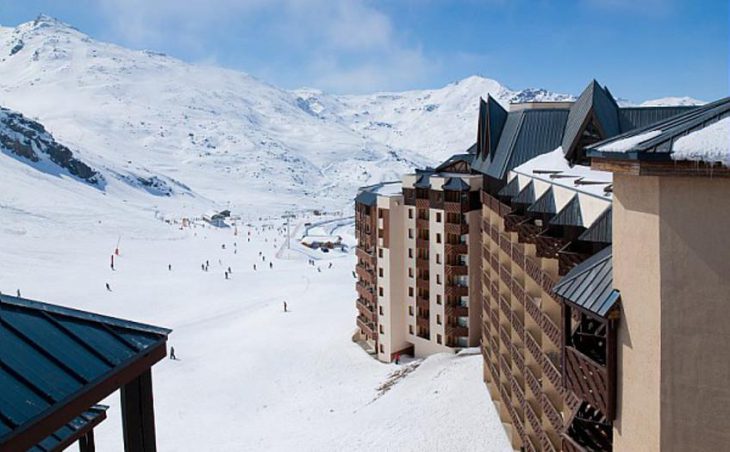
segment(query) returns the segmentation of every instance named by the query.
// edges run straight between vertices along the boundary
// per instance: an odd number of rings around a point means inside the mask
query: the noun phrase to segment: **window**
[[[383,310],[382,306],[379,306],[379,315],[381,315],[381,316],[385,314],[383,314]]]
[[[436,281],[437,285],[441,285],[441,278],[440,274],[437,274],[436,277]]]
[[[409,334],[412,335],[414,334],[413,329],[413,325],[409,325],[408,330],[409,328]]]
[[[409,315],[412,316],[414,315],[414,311],[412,306],[409,306],[408,309]]]
[[[438,305],[441,305],[442,303],[442,298],[440,294],[437,294],[436,297],[436,301]]]
[[[409,287],[408,292],[408,294],[411,298],[414,294],[414,290],[413,287]]]
[[[436,322],[439,326],[440,325],[442,324],[441,319],[441,318],[440,314],[437,314],[436,317]]]
[[[437,264],[441,264],[440,254],[437,253],[436,256],[436,262]]]
[[[408,268],[408,273],[409,277],[413,278],[414,275],[413,268],[408,267],[410,268]]]
[[[379,258],[383,258],[383,251],[382,249],[378,249],[378,256]]]
[[[442,214],[439,212],[437,212],[436,215],[436,221],[437,223],[441,223],[442,219]]]
[[[410,248],[408,250],[408,256],[409,258],[413,258],[413,250],[414,249]]]
[[[442,338],[441,334],[437,334],[437,342],[438,344],[442,344]],[[382,349],[382,344],[381,347]]]
[[[441,243],[441,235],[442,234],[438,233],[436,235],[436,243]]]
[[[381,296],[382,297],[384,293],[383,290],[382,286],[381,288],[380,286],[378,289],[379,296]]]
[[[383,268],[381,267],[382,268],[378,268],[378,273],[379,277],[383,277]]]
[[[379,331],[381,335],[384,334],[384,329],[382,325],[379,325]]]
[[[408,217],[409,219],[413,219],[413,210],[414,209],[410,208],[408,210]]]
[[[408,231],[408,237],[409,239],[413,239],[414,237],[414,232],[412,228],[409,228]]]
[[[381,355],[383,352],[384,354],[384,348],[382,344],[381,343],[379,347]]]
[[[383,218],[383,209],[378,209],[378,218]]]

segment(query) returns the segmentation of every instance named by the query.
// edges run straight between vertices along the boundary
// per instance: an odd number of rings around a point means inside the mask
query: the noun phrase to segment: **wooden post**
[[[88,431],[85,435],[80,438],[78,442],[79,444],[79,448],[80,452],[95,452],[95,445],[94,438],[93,429]]]
[[[152,387],[151,370],[147,369],[143,374],[121,387],[122,416],[123,420],[123,432],[125,447],[125,452],[156,452],[156,444]]]

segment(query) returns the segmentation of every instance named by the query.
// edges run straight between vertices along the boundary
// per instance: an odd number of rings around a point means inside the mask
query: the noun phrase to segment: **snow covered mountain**
[[[478,99],[489,94],[501,102],[572,99],[571,95],[557,94],[541,89],[512,90],[491,79],[473,76],[438,89],[339,97],[313,89],[283,90],[245,74],[216,67],[192,65],[156,52],[136,51],[94,40],[73,27],[44,15],[35,20],[12,28],[0,28],[0,104],[35,120],[106,181],[105,194],[123,193],[124,200],[142,194],[139,204],[159,204],[161,196],[181,200],[189,207],[194,203],[229,205],[242,211],[246,206],[315,207],[349,205],[357,187],[397,177],[416,166],[432,165],[457,152],[463,151],[474,142]]]
[[[685,96],[681,97],[668,97],[650,100],[648,100],[640,104],[642,106],[689,106],[702,105],[707,102],[700,100]]]

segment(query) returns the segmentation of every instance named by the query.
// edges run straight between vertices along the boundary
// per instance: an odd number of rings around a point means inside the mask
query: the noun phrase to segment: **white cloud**
[[[376,89],[396,89],[423,80],[436,65],[429,63],[418,45],[409,42],[395,29],[391,18],[366,0],[105,0],[101,0],[101,10],[110,24],[112,36],[129,45],[152,48],[165,47],[172,43],[185,47],[205,58],[212,58],[208,54],[218,51],[211,39],[220,26],[237,27],[256,26],[264,31],[257,38],[262,46],[275,48],[270,58],[259,58],[262,68],[243,68],[258,74],[279,74],[292,68],[287,59],[299,62],[296,68],[303,84],[314,85],[335,92],[361,92]]]

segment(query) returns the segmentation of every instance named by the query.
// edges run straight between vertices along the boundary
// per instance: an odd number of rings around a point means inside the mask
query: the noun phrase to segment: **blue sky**
[[[609,86],[614,94],[634,101],[680,94],[710,100],[728,95],[730,88],[729,66],[730,14],[727,0],[381,0],[0,0],[0,25],[13,26],[33,19],[41,11],[71,24],[95,38],[131,47],[155,50],[192,62],[215,64],[244,71],[283,88],[311,86],[340,94],[436,87],[475,74],[493,78],[512,88],[539,87],[561,92],[578,93],[592,77]]]

